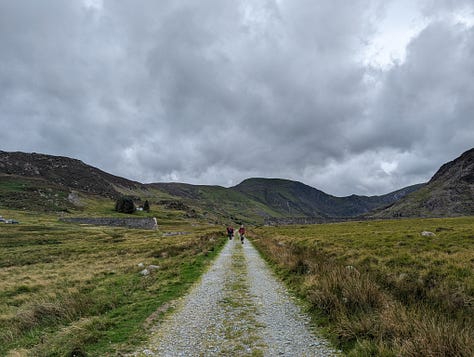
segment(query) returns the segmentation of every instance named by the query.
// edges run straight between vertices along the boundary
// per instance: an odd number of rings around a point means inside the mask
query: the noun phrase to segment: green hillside
[[[254,199],[236,190],[217,186],[195,185],[176,183],[155,183],[146,186],[165,192],[188,205],[192,207],[204,217],[209,219],[226,223],[231,222],[253,223],[262,224],[266,217],[282,217],[281,213]]]
[[[16,209],[25,209],[37,211],[67,211],[75,207],[73,203],[68,199],[69,191],[65,188],[42,179],[4,175],[0,175],[0,207]]]

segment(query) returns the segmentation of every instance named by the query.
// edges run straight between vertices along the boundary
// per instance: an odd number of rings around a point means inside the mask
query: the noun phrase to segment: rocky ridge
[[[109,174],[99,169],[86,164],[79,160],[66,157],[47,155],[35,153],[11,152],[0,151],[0,175],[5,175],[40,179],[67,189],[100,195],[105,197],[114,198],[119,195],[118,188],[132,189],[138,189],[144,187],[140,183]]]

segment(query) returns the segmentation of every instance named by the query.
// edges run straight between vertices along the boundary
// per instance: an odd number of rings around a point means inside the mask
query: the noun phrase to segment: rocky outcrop
[[[452,184],[456,186],[463,183],[470,184],[474,184],[474,148],[469,150],[464,153],[458,158],[454,160],[443,165],[435,174],[432,178],[429,183],[443,182],[447,184]]]
[[[474,148],[467,151],[456,159],[443,165],[425,186],[383,210],[375,213],[371,217],[380,218],[409,217],[446,217],[453,216],[474,215]]]

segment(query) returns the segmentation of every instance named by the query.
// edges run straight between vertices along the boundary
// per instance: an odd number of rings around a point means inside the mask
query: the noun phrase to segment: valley
[[[305,311],[335,348],[350,356],[370,355],[445,356],[470,356],[474,354],[473,331],[474,272],[473,149],[439,169],[427,184],[411,186],[387,195],[367,197],[360,196],[336,197],[301,183],[289,180],[253,178],[233,187],[162,183],[144,184],[111,175],[73,159],[36,154],[0,152],[0,215],[20,223],[0,225],[0,354],[10,356],[46,355],[51,356],[77,355],[100,356],[127,354],[148,343],[150,331],[172,314],[174,303],[185,296],[211,265],[226,242],[225,225],[245,223],[249,239],[288,288],[304,301]],[[150,210],[124,214],[115,211],[115,200],[123,196],[131,197],[137,207],[149,200]],[[106,226],[104,222],[122,222],[132,218],[148,222],[156,218],[158,229],[136,229]]]

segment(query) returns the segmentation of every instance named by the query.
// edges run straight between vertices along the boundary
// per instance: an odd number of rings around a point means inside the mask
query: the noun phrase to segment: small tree
[[[136,208],[134,204],[133,199],[129,197],[122,197],[118,198],[115,205],[115,209],[117,212],[126,213],[130,214],[135,212]]]
[[[150,205],[148,200],[145,200],[143,207],[143,209],[145,212],[149,212],[150,210]]]

